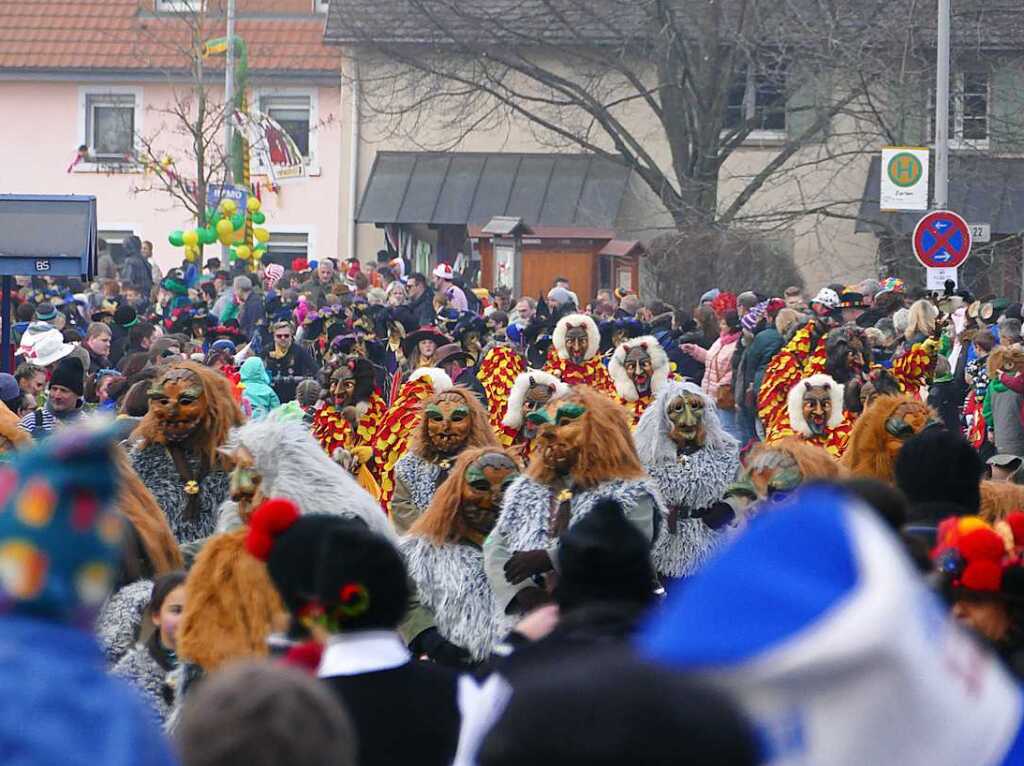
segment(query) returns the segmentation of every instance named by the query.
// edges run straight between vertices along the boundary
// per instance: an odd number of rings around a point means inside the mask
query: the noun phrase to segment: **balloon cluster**
[[[254,227],[252,232],[255,245],[251,247],[243,240],[246,221],[246,212],[239,209],[237,203],[230,199],[223,199],[217,208],[211,208],[206,211],[207,227],[186,230],[175,230],[169,234],[168,241],[172,246],[184,248],[186,260],[193,262],[199,259],[201,245],[211,245],[219,241],[222,245],[231,247],[230,260],[240,259],[257,261],[265,254],[270,236],[269,231],[261,226],[267,218],[261,210],[261,203],[258,198],[251,196],[247,199],[246,207]]]

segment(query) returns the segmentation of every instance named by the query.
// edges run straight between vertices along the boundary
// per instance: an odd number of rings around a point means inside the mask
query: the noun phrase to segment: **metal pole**
[[[225,74],[225,92],[224,153],[226,157],[230,157],[232,150],[233,129],[232,122],[234,110],[234,74],[235,44],[235,0],[228,0],[227,9],[227,44]],[[226,175],[229,184],[234,182],[232,165],[230,159],[226,163],[227,168]]]
[[[12,327],[11,304],[12,276],[2,276],[2,300],[0,300],[0,318],[2,318],[2,333],[0,333],[0,347],[2,347],[2,359],[0,359],[0,371],[10,372],[13,355],[11,332]]]
[[[934,209],[946,209],[948,204],[949,137],[948,133],[949,113],[950,41],[950,0],[938,0],[937,31],[937,67],[935,97],[935,148],[936,156]]]

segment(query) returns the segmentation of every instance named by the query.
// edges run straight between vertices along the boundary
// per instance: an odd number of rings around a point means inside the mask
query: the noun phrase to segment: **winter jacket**
[[[258,357],[251,357],[245,361],[240,369],[240,380],[243,390],[243,398],[249,402],[252,408],[254,418],[261,418],[280,405],[280,400],[271,385],[270,377],[267,373],[262,359]]]
[[[52,766],[56,764],[102,764],[106,766],[171,766],[176,762],[154,719],[136,693],[120,679],[113,678],[104,670],[103,655],[94,638],[85,631],[45,620],[6,615],[0,619],[0,687],[8,691],[0,705],[0,750],[6,763],[21,766]]]
[[[713,400],[716,396],[718,389],[722,386],[730,386],[732,379],[732,357],[736,350],[741,333],[733,333],[717,339],[707,351],[697,346],[693,352],[693,357],[706,366],[702,382],[702,388]]]
[[[990,384],[983,408],[983,416],[994,434],[994,442],[998,453],[1024,456],[1024,426],[1021,421],[1022,396],[1006,386],[1003,380],[994,380]],[[1011,376],[1001,376],[1011,380]]]
[[[427,288],[421,296],[409,303],[408,307],[414,315],[419,326],[433,325],[436,320],[436,312],[433,305],[433,291]]]
[[[167,680],[168,675],[176,666],[174,656],[159,646],[158,633],[154,633],[153,638],[146,644],[138,644],[118,662],[112,671],[114,675],[124,679],[136,687],[150,706],[156,720],[162,725],[172,710],[174,698],[173,689]]]
[[[288,402],[295,399],[295,391],[298,384],[303,378],[314,378],[319,370],[318,366],[310,353],[298,343],[293,342],[286,353],[280,357],[274,357],[272,350],[265,355],[264,361],[267,372],[271,379],[273,388],[281,402]]]
[[[152,271],[149,263],[138,253],[130,253],[122,266],[120,275],[122,283],[133,285],[140,287],[144,295],[149,296],[153,287]]]
[[[782,348],[785,342],[782,336],[774,326],[768,326],[754,337],[753,341],[744,356],[743,362],[745,369],[745,379],[751,383],[755,396],[755,401],[762,382],[766,368],[771,360]]]
[[[255,331],[258,323],[265,318],[265,311],[262,297],[254,291],[251,291],[239,308],[239,312],[237,316],[239,326],[243,334],[247,337],[251,338]]]

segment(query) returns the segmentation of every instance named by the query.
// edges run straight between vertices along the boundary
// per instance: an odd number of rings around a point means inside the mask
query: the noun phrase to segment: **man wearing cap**
[[[124,354],[129,342],[131,328],[139,322],[136,309],[126,303],[122,303],[114,313],[114,322],[111,328],[112,341],[109,355],[110,365],[116,365]]]
[[[81,361],[77,357],[69,356],[57,362],[51,377],[45,405],[21,419],[20,428],[30,434],[35,441],[48,435],[57,427],[78,418],[81,413],[85,371]]]
[[[991,480],[997,482],[1014,482],[1014,478],[1024,462],[1021,457],[1015,455],[1005,454],[998,454],[993,456],[986,461]]]
[[[468,302],[464,291],[453,283],[454,273],[450,264],[441,263],[433,270],[434,284],[437,291],[445,296],[450,307],[460,311],[469,311]]]
[[[58,330],[62,330],[66,323],[66,319],[64,315],[59,312],[51,302],[47,301],[39,304],[36,309],[34,317],[36,322],[43,322]]]

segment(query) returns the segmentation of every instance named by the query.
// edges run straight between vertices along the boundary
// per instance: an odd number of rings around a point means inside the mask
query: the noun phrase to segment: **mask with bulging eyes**
[[[573,364],[582,365],[587,359],[587,352],[589,343],[589,339],[586,327],[582,325],[578,326],[568,326],[565,338],[566,350],[570,360]]]
[[[355,380],[352,369],[344,361],[339,368],[331,375],[330,392],[333,398],[335,407],[340,408],[344,407],[352,403],[353,396],[355,388]]]
[[[456,394],[443,394],[426,406],[424,412],[427,428],[427,435],[433,447],[442,454],[453,455],[462,449],[468,440],[472,426],[471,413],[464,400]]]
[[[528,415],[543,408],[553,397],[556,388],[552,385],[534,382],[531,377],[529,388],[526,393],[522,409],[523,423],[522,430],[524,438],[528,440],[535,438],[538,430],[538,424],[531,420]]]
[[[683,454],[690,454],[704,447],[706,436],[704,421],[705,402],[699,395],[692,393],[685,393],[674,398],[669,404],[667,410],[667,416],[672,425],[669,435],[677,447],[677,451]]]
[[[571,401],[560,400],[555,402],[549,402],[545,407],[530,414],[527,418],[538,426],[537,440],[544,463],[558,475],[568,475],[576,467],[584,438],[584,416],[587,410],[584,405]]]
[[[650,393],[653,371],[653,361],[645,343],[627,349],[623,365],[626,372],[640,396]]]
[[[167,441],[171,443],[179,443],[187,440],[198,430],[208,411],[208,405],[205,393],[200,380],[196,374],[185,368],[172,367],[156,380],[148,392],[149,406],[158,422]]]
[[[466,526],[483,537],[491,532],[497,520],[505,490],[518,475],[518,468],[513,460],[506,455],[499,453],[487,453],[479,458],[467,468],[464,478],[460,508],[460,513]]]
[[[830,385],[823,385],[817,386],[806,384],[802,400],[802,414],[812,435],[818,436],[826,433],[833,408]]]

